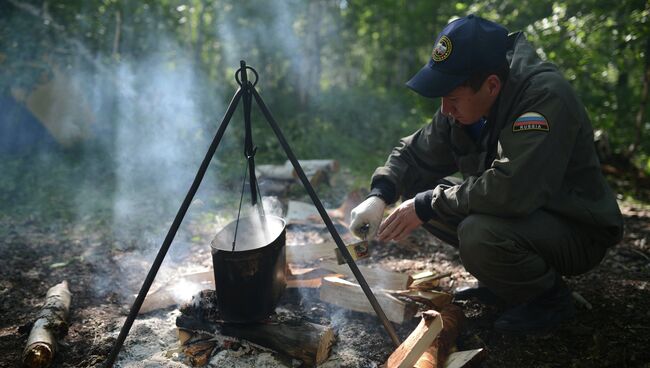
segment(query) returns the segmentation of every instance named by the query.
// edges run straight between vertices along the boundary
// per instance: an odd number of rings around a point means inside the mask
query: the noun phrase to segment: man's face
[[[470,86],[459,86],[447,95],[441,98],[441,112],[445,115],[452,117],[458,122],[462,124],[467,125],[474,123],[489,113],[490,109],[496,98],[496,95],[490,87],[489,77],[483,84],[479,90],[475,92]]]

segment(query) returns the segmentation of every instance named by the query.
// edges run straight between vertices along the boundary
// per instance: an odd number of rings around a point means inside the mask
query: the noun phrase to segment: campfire
[[[454,342],[462,327],[464,317],[460,309],[451,303],[451,295],[440,290],[440,283],[448,278],[450,274],[426,271],[409,274],[392,271],[373,266],[370,259],[358,259],[358,266],[372,289],[386,315],[404,340],[397,350],[381,327],[372,307],[346,264],[339,264],[335,245],[327,236],[322,222],[314,215],[315,209],[306,202],[288,201],[287,219],[286,272],[286,287],[276,307],[268,317],[251,323],[228,322],[220,311],[213,270],[178,276],[173,282],[159,286],[148,295],[142,308],[148,312],[175,305],[173,296],[175,285],[201,285],[202,289],[180,306],[180,314],[176,319],[179,342],[186,363],[196,367],[231,357],[244,356],[269,350],[289,365],[315,366],[362,366],[361,361],[377,360],[377,355],[390,356],[386,361],[389,367],[409,366],[428,367],[442,366],[449,356],[460,365],[482,357],[482,351],[454,352]],[[353,236],[345,231],[345,207],[354,206],[360,197],[354,192],[340,208],[327,210],[341,227],[343,239],[353,243]],[[368,246],[370,255],[379,244],[372,242]]]
[[[387,360],[386,367],[442,367],[447,360],[469,362],[478,355],[479,351],[458,353],[453,359],[450,355],[464,316],[458,307],[451,304],[451,295],[434,290],[441,279],[450,275],[426,272],[410,275],[356,264],[370,256],[372,246],[367,242],[346,242],[341,234],[347,231],[346,216],[359,197],[351,198],[338,209],[327,211],[312,187],[327,168],[338,168],[337,164],[326,161],[310,162],[318,169],[307,172],[296,158],[274,119],[255,88],[258,80],[258,73],[242,60],[235,78],[240,87],[235,94],[221,124],[133,305],[106,363],[108,367],[112,366],[139,312],[155,309],[171,293],[165,288],[158,288],[153,294],[149,292],[159,268],[199,186],[220,141],[239,102],[243,100],[245,133],[244,150],[246,160],[238,212],[235,220],[224,227],[212,241],[213,270],[191,276],[204,282],[214,275],[214,286],[202,290],[183,306],[176,321],[180,343],[188,363],[197,366],[207,365],[218,351],[239,350],[244,341],[263,347],[295,360],[297,365],[314,366],[326,363],[330,359],[334,344],[347,342],[334,316],[341,310],[374,316],[371,325],[381,324],[394,349]],[[255,162],[256,148],[253,143],[251,124],[251,106],[253,98],[272,128],[287,156],[289,164],[279,167],[264,167],[260,176],[279,172],[286,176],[286,168],[292,168],[290,177],[298,177],[314,204],[289,203],[287,217],[289,225],[310,226],[323,223],[334,243],[325,241],[313,244],[287,245],[287,223],[285,219],[265,213]],[[241,216],[246,186],[250,189],[251,209],[249,216]],[[319,302],[328,307],[303,308],[310,302],[309,294],[317,294]],[[357,345],[363,349],[366,342],[359,334],[371,326],[361,326],[356,330]],[[406,339],[402,343],[394,325],[404,325]],[[420,323],[412,329],[408,326],[417,315],[422,317]],[[249,70],[254,76],[254,80],[247,79]],[[391,346],[383,340],[382,347]],[[304,214],[312,209],[317,213]]]

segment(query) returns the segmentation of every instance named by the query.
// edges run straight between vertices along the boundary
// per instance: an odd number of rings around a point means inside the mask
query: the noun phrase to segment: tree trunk
[[[650,36],[646,39],[644,68],[643,75],[643,81],[641,97],[638,111],[636,115],[635,124],[635,139],[628,152],[630,157],[634,155],[642,140],[645,115],[647,109],[647,105],[650,83]]]

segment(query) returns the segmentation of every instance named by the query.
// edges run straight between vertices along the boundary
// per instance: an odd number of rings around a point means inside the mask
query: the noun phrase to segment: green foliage
[[[259,90],[300,157],[334,157],[367,174],[382,161],[398,139],[428,121],[436,104],[412,94],[403,83],[428,60],[435,34],[452,18],[475,13],[503,24],[511,30],[524,30],[543,57],[557,64],[577,90],[589,110],[595,127],[608,130],[616,151],[624,151],[650,128],[650,103],[643,104],[643,75],[646,71],[646,44],[650,34],[650,6],[646,0],[596,1],[506,0],[457,1],[363,0],[310,1],[162,0],[131,1],[121,0],[70,0],[28,1],[11,0],[0,3],[0,84],[3,95],[13,88],[30,89],[47,78],[53,65],[63,69],[82,64],[90,75],[108,67],[117,68],[148,61],[156,54],[171,69],[193,67],[200,93],[190,98],[201,108],[197,117],[204,129],[191,141],[203,144],[211,136],[236,86],[233,75],[241,58],[260,72]],[[260,114],[254,113],[256,143],[272,162],[284,160],[271,131],[261,123]],[[642,139],[635,153],[644,167],[650,154],[650,139]],[[225,144],[227,150],[236,150],[243,134],[241,124],[233,124],[233,136]],[[99,122],[110,126],[120,114],[103,105],[107,118]],[[229,156],[220,164],[235,167],[239,160]],[[640,109],[646,110],[638,128],[635,121]]]

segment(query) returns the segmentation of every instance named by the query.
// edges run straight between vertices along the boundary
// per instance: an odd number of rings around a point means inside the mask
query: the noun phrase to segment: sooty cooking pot
[[[244,217],[230,223],[217,234],[212,242],[212,254],[218,306],[221,315],[224,321],[233,322],[252,322],[261,320],[273,313],[278,301],[286,286],[286,255],[285,251],[286,235],[286,222],[281,217],[266,215],[266,232],[264,232],[258,218]],[[235,249],[232,244],[236,233]]]

